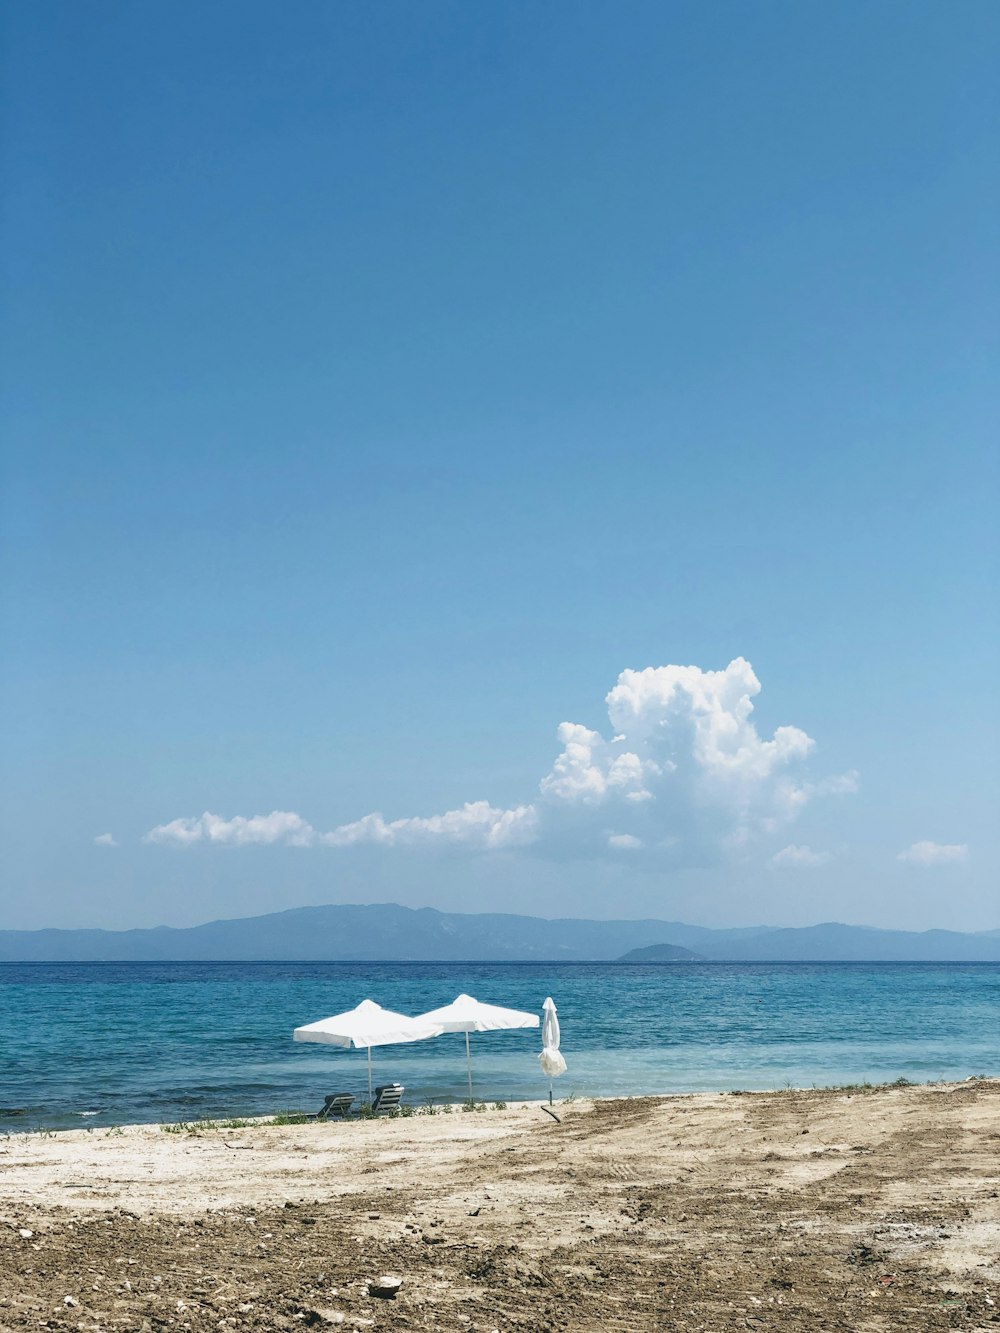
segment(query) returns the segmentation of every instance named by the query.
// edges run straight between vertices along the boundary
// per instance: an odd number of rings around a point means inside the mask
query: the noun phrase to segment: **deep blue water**
[[[351,1007],[366,996],[409,1014],[437,1007],[464,990],[488,1002],[537,1011],[548,994],[557,1001],[568,1073],[556,1084],[556,1096],[766,1088],[866,1081],[961,1079],[977,1074],[1000,1075],[1000,964],[702,964],[666,966],[579,964],[220,963],[216,964],[0,964],[0,1108],[20,1108],[21,1115],[0,1114],[0,1132],[42,1127],[88,1126],[270,1113],[283,1109],[316,1109],[327,1091],[366,1090],[366,1053],[291,1042],[292,1028]],[[405,1082],[410,1101],[461,1099],[465,1092],[464,1037],[451,1035],[412,1045],[373,1050],[375,1080]],[[514,1100],[547,1096],[547,1083],[537,1066],[538,1030],[472,1036],[477,1097]]]

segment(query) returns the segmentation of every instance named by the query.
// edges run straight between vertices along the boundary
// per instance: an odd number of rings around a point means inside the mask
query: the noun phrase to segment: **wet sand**
[[[537,1105],[386,1120],[169,1132],[154,1126],[0,1138],[0,1330],[254,1330],[314,1328],[445,1330],[800,1330],[1000,1330],[1000,1081],[926,1087],[707,1095],[557,1104],[558,1124]],[[395,1299],[379,1298],[370,1285],[385,1273],[403,1279]]]

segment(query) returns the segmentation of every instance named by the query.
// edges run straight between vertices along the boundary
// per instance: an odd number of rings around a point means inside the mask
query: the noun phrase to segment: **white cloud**
[[[857,790],[856,773],[810,781],[801,772],[815,742],[797,726],[779,726],[770,738],[759,735],[751,716],[760,684],[749,663],[738,657],[720,672],[675,665],[622,672],[606,699],[610,728],[609,736],[578,723],[562,722],[557,733],[561,748],[534,799],[505,810],[480,799],[441,814],[388,820],[378,811],[324,833],[315,829],[300,816],[289,812],[226,819],[209,813],[160,825],[146,835],[146,841],[170,845],[283,843],[298,846],[390,846],[451,845],[478,850],[527,847],[552,856],[605,856],[626,851],[663,864],[704,865],[790,823],[813,798]]]
[[[968,860],[969,850],[967,844],[940,844],[927,840],[914,842],[910,847],[898,853],[897,860],[925,867],[946,864],[962,863]]]
[[[609,847],[618,850],[632,851],[641,849],[643,846],[642,840],[630,834],[610,834],[607,840]]]
[[[368,841],[388,846],[423,844],[443,840],[479,849],[490,849],[525,845],[535,840],[537,828],[537,813],[530,804],[510,809],[495,808],[485,801],[477,801],[438,816],[402,818],[388,823],[378,811],[321,836],[322,843],[333,846],[347,846]]]
[[[301,847],[310,846],[317,841],[316,831],[300,816],[292,812],[275,811],[270,814],[250,817],[237,816],[228,820],[207,811],[197,818],[180,818],[155,828],[145,835],[145,842],[182,846],[203,842],[225,845],[265,845],[278,843]]]
[[[817,852],[804,845],[789,844],[770,858],[770,864],[775,867],[786,868],[814,868],[828,863],[832,859],[830,852]]]
[[[104,847],[109,847],[114,848],[119,846],[119,844],[110,832],[95,836],[93,840],[94,845]]]

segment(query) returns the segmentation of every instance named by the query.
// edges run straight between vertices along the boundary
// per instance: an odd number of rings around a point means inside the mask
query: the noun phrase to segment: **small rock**
[[[74,1296],[68,1295],[63,1298],[63,1304],[67,1307],[72,1308],[79,1305],[79,1302]]]
[[[22,1228],[18,1231],[21,1237],[26,1240],[33,1238],[34,1234],[35,1234],[33,1230],[26,1228]]]
[[[369,1294],[382,1299],[394,1299],[404,1282],[401,1276],[385,1274],[369,1284]]]

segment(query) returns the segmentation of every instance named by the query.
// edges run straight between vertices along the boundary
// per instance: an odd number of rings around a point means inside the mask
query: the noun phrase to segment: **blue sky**
[[[312,903],[387,900],[457,909],[785,924],[841,919],[874,925],[1000,927],[997,831],[997,422],[1000,13],[994,4],[519,4],[109,4],[37,3],[4,8],[3,635],[2,926],[182,924]],[[604,699],[626,672],[624,685],[631,711],[618,731]]]

